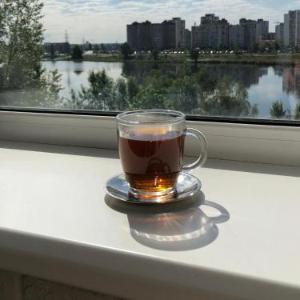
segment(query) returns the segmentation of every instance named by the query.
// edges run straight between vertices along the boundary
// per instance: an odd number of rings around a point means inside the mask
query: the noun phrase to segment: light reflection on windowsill
[[[143,245],[153,248],[168,251],[182,251],[196,249],[209,245],[218,238],[219,230],[217,224],[228,221],[230,217],[229,213],[225,208],[214,202],[205,201],[204,193],[200,192],[184,202],[175,203],[161,206],[143,206],[121,203],[110,197],[106,196],[106,203],[112,208],[122,213],[127,213],[131,236],[138,242]],[[201,208],[201,205],[212,207],[219,212],[218,217],[210,217],[205,214]]]

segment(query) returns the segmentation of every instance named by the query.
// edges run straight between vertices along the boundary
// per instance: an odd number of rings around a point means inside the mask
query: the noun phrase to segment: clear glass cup
[[[168,110],[139,110],[121,113],[117,117],[119,154],[126,179],[129,183],[131,196],[138,199],[146,199],[172,197],[176,191],[176,183],[180,172],[194,169],[201,166],[205,163],[207,156],[207,143],[204,135],[200,131],[187,127],[184,113]],[[186,136],[191,136],[197,139],[199,143],[199,156],[195,162],[189,165],[183,165],[184,144]]]

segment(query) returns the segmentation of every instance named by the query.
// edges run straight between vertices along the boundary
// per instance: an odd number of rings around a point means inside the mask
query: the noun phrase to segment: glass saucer
[[[112,197],[119,200],[130,203],[143,204],[161,204],[173,202],[181,201],[196,194],[201,188],[201,183],[199,179],[192,175],[184,172],[179,175],[175,189],[176,191],[173,196],[167,199],[157,198],[137,199],[129,195],[129,185],[125,178],[123,174],[115,176],[108,180],[106,184],[106,189],[108,194]]]

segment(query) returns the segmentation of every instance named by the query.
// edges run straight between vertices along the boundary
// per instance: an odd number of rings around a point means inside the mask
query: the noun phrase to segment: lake
[[[290,113],[300,101],[300,67],[280,66],[264,66],[237,64],[206,64],[197,66],[201,69],[203,67],[208,76],[218,78],[225,76],[229,77],[243,85],[247,91],[248,97],[248,101],[253,105],[257,104],[259,118],[269,118],[270,108],[274,101],[280,101],[284,104],[284,109]],[[144,64],[130,63],[125,65],[120,62],[83,62],[61,61],[52,62],[48,61],[43,61],[43,67],[48,70],[53,70],[57,69],[61,76],[61,82],[63,89],[60,95],[66,98],[70,98],[71,90],[79,91],[82,87],[88,87],[88,77],[91,71],[96,71],[105,70],[108,75],[115,80],[121,77],[135,76],[141,80],[152,68],[151,64]],[[178,72],[182,65],[165,65],[161,67],[163,72],[170,71]]]
[[[41,108],[101,110],[123,110],[145,108],[164,108],[180,110],[188,114],[212,116],[251,117],[260,118],[300,118],[300,66],[284,66],[280,65],[270,66],[262,66],[250,64],[200,64],[196,66],[192,64],[180,64],[140,62],[129,61],[125,63],[119,62],[101,62],[43,61],[42,66],[48,71],[57,70],[61,76],[60,84],[62,88],[59,98],[50,96],[47,89],[32,89],[26,90],[18,89],[0,91],[0,106],[6,107],[8,106]],[[112,79],[98,77],[91,88],[89,80],[89,76],[92,71],[103,71]],[[271,108],[275,101],[283,103],[283,115],[277,115],[271,114]],[[87,90],[86,94],[79,93],[83,87]],[[72,99],[71,94],[74,90],[76,98]],[[104,83],[109,85],[103,89]]]
[[[42,64],[45,69],[51,71],[57,69],[61,76],[61,82],[63,89],[61,93],[63,97],[69,98],[71,93],[71,89],[76,91],[80,90],[81,86],[88,87],[88,77],[90,72],[95,71],[105,70],[109,76],[116,80],[120,77],[122,73],[123,63],[115,62],[91,62],[85,61],[81,62],[65,61],[43,61]]]

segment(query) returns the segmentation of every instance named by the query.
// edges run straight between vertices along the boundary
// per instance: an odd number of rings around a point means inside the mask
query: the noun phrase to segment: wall
[[[122,300],[115,297],[97,293],[53,282],[36,278],[30,276],[22,275],[2,270],[0,270],[0,299],[3,300],[73,300]]]

